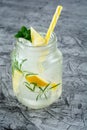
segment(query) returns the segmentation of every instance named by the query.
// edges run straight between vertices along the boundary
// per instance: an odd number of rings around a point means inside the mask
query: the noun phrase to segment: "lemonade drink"
[[[61,94],[62,90],[62,55],[60,51],[56,48],[57,40],[55,34],[52,34],[52,36],[50,40],[48,45],[39,47],[29,46],[29,45],[25,40],[21,38],[17,41],[16,46],[16,47],[13,52],[12,60],[13,64],[13,87],[15,94],[22,103],[29,107],[34,108],[41,108],[47,106],[52,103],[57,99],[58,99]]]
[[[55,26],[55,22],[57,22],[58,16],[56,20],[57,12],[59,16],[62,7],[58,7],[55,14],[53,20],[48,30],[47,35],[45,30],[40,27],[38,29],[39,34],[37,31],[31,27],[31,29],[27,29],[26,27],[22,27],[20,31],[16,34],[16,38],[18,38],[14,49],[12,53],[12,73],[13,89],[15,94],[20,102],[30,108],[38,109],[41,108],[48,106],[58,99],[60,96],[62,92],[62,54],[58,48],[57,47],[57,38],[55,34],[53,33],[52,32]],[[46,36],[46,38],[42,38],[45,36]]]

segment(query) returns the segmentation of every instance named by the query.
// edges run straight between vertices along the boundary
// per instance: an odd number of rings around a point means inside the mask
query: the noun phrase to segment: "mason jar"
[[[61,96],[62,90],[62,54],[58,48],[57,47],[57,38],[55,34],[53,32],[50,39],[50,40],[48,44],[44,46],[40,46],[36,47],[37,46],[31,46],[31,44],[26,40],[22,38],[17,39],[15,46],[15,47],[12,52],[12,75],[13,89],[14,93],[19,101],[20,102],[24,105],[30,108],[36,109],[43,108],[48,106],[54,102]],[[45,33],[46,32],[41,32],[39,31],[44,37]]]

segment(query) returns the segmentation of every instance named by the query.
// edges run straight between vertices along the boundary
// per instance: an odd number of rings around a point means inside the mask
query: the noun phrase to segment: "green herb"
[[[29,72],[25,75],[27,76],[34,75],[38,75],[38,74],[30,72]],[[26,70],[25,72],[27,72]]]
[[[43,93],[44,91],[41,87],[38,87]]]
[[[39,98],[41,98],[43,94],[47,100],[46,90],[45,92],[41,87],[38,88],[40,89],[39,93],[36,98],[36,102]]]
[[[43,91],[45,91],[48,87],[50,84],[51,83],[47,84]]]
[[[48,89],[51,89],[55,88],[61,84],[59,83],[50,88]]]
[[[25,85],[30,91],[34,92],[35,91],[35,87],[38,85],[33,83],[29,84],[28,82],[25,82]],[[33,85],[33,88],[31,88],[31,85]]]
[[[39,93],[36,98],[36,100],[40,99],[38,98],[41,97],[43,94],[47,100],[47,95],[46,94],[48,86],[49,88],[50,83],[46,85],[44,89],[40,87],[38,88],[40,89]]]
[[[15,59],[14,60],[12,64],[12,73],[14,76],[14,71],[15,69],[19,71],[21,71],[21,69],[20,69],[18,61]]]
[[[25,85],[29,90],[33,91],[34,90],[30,88],[28,84],[27,86],[25,83]]]
[[[36,98],[36,101],[41,97],[42,93],[39,93]]]
[[[28,59],[23,59],[19,65],[19,63],[15,58],[12,64],[12,73],[14,76],[14,71],[15,69],[21,72],[22,72],[22,67],[23,63]]]
[[[37,86],[37,84],[35,83],[31,83],[35,86],[33,86],[33,91],[35,91],[35,89]]]
[[[27,27],[23,26],[21,28],[15,36],[17,38],[22,38],[26,39],[30,41],[32,41],[31,38],[31,30],[26,28]]]
[[[24,62],[28,60],[27,59],[23,59],[21,63],[20,64],[20,69],[21,69]]]
[[[38,87],[36,83],[31,83],[25,82],[25,85],[30,91],[35,92],[36,92],[36,88],[35,90],[36,86],[39,90],[39,91],[36,97],[36,101],[38,101],[38,99],[42,97],[44,94],[45,99],[49,98],[47,96],[48,91],[49,91],[54,88],[60,85],[60,83],[59,83],[52,87],[49,85],[52,83],[48,83],[45,87],[44,85],[44,88],[43,88],[39,86]],[[31,86],[32,85],[34,86]]]

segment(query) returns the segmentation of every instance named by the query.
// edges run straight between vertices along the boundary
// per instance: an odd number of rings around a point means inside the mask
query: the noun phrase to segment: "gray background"
[[[0,130],[78,130],[87,130],[87,0],[30,0],[0,0]],[[55,29],[55,32],[58,38],[58,45],[63,54],[63,89],[63,93],[61,99],[57,102],[53,104],[49,107],[41,110],[27,110],[27,108],[18,102],[12,91],[11,70],[11,63],[10,54],[12,50],[13,46],[14,39],[14,35],[19,29],[23,25],[27,26],[27,27],[31,26],[35,27],[36,25],[40,25],[48,27],[51,20],[53,14],[58,4],[62,4],[64,8],[63,9],[62,14],[59,20]]]

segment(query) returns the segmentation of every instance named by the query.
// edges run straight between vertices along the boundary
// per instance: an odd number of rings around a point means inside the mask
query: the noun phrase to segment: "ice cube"
[[[22,42],[20,43],[30,46],[32,46],[32,43],[30,41],[23,38],[20,38],[19,37],[18,42]]]

